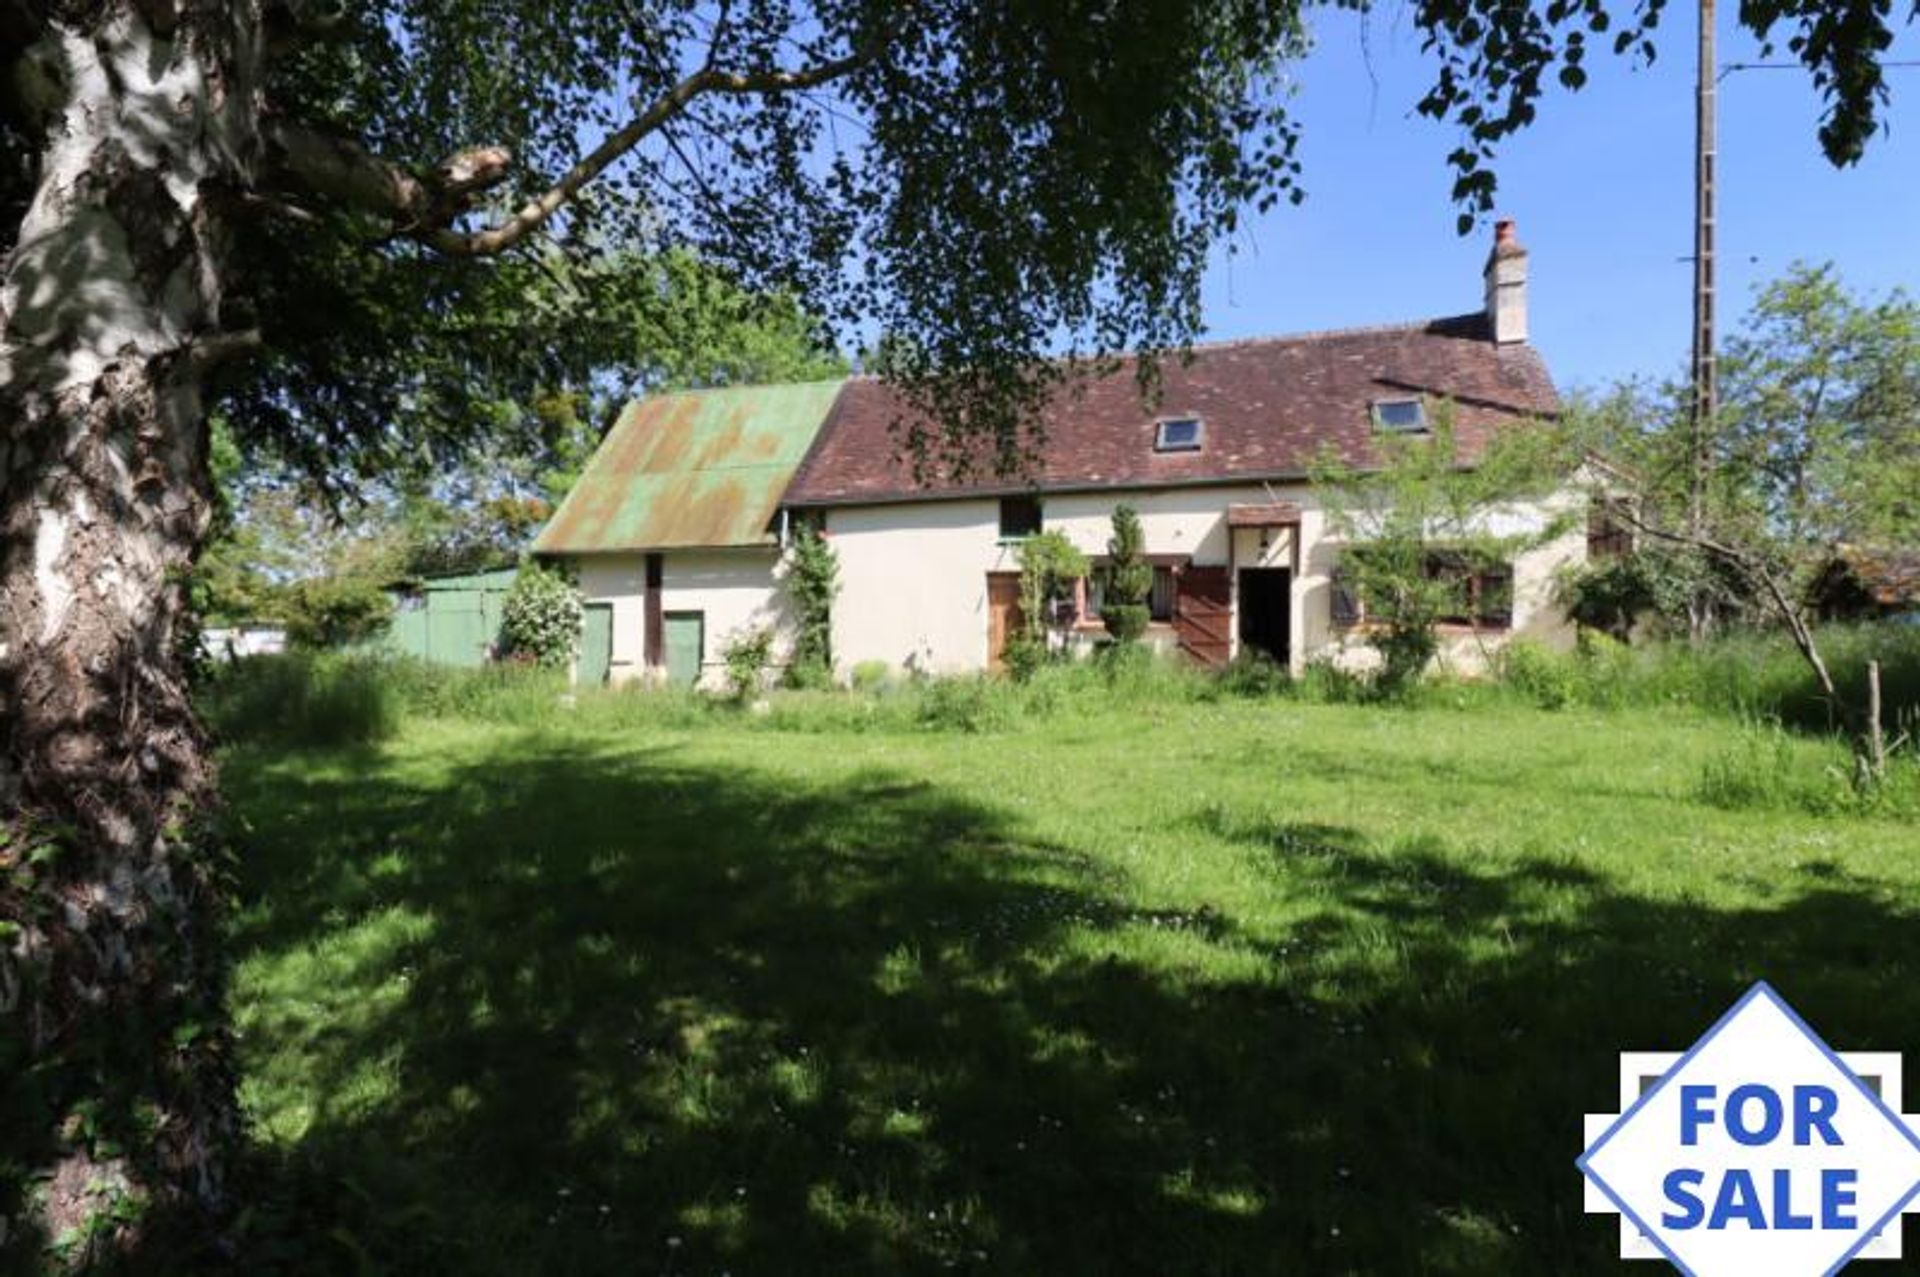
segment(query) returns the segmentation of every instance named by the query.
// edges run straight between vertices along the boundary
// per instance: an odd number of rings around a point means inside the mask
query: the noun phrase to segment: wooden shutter
[[[1012,572],[989,572],[987,576],[988,632],[988,663],[991,670],[1003,669],[1004,652],[1008,642],[1020,630],[1023,619],[1019,604],[1020,574]]]
[[[1229,662],[1231,651],[1231,577],[1226,566],[1189,566],[1176,573],[1175,628],[1181,650],[1200,663],[1210,666],[1223,666]]]

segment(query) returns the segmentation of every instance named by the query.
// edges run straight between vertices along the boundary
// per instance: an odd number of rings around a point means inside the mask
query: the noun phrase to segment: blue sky
[[[1296,68],[1307,201],[1254,219],[1239,233],[1237,255],[1218,252],[1205,290],[1207,337],[1218,339],[1421,318],[1476,309],[1491,227],[1458,237],[1445,157],[1457,142],[1453,129],[1412,114],[1433,73],[1404,10],[1383,5],[1364,32],[1357,16],[1320,10],[1317,49]],[[1582,93],[1552,92],[1535,123],[1501,153],[1499,212],[1515,218],[1531,255],[1532,335],[1564,389],[1685,368],[1690,320],[1694,29],[1691,5],[1673,5],[1657,39],[1662,53],[1652,68],[1633,70],[1624,59],[1598,58]],[[1891,70],[1890,128],[1856,167],[1836,171],[1820,154],[1815,134],[1821,107],[1803,71],[1757,70],[1729,74],[1720,84],[1721,331],[1736,323],[1756,284],[1776,276],[1797,259],[1835,261],[1850,286],[1877,294],[1899,283],[1920,292],[1920,68]],[[1759,51],[1722,10],[1721,62],[1757,62]],[[1920,60],[1920,32],[1908,29],[1888,55]]]

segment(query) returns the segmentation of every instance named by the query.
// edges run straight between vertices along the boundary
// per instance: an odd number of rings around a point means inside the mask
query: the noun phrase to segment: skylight
[[[1372,405],[1373,422],[1375,430],[1382,433],[1405,434],[1426,433],[1429,428],[1424,402],[1416,397],[1407,399],[1375,400]]]
[[[1203,433],[1202,422],[1197,418],[1172,418],[1157,423],[1154,447],[1156,452],[1172,452],[1197,451],[1202,447]]]

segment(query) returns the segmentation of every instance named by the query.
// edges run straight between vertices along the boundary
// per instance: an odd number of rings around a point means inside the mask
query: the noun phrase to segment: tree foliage
[[[1069,623],[1066,608],[1072,597],[1074,583],[1086,575],[1089,565],[1086,557],[1060,530],[1049,530],[1032,535],[1021,542],[1018,548],[1020,617],[1019,635],[1009,640],[1004,658],[1018,678],[1028,674],[1048,657],[1053,649],[1051,637]]]
[[[1696,439],[1681,387],[1623,388],[1596,407],[1575,415],[1590,446],[1617,459],[1635,486],[1633,522],[1642,535],[1638,569],[1656,579],[1663,564],[1716,584],[1722,619],[1780,626],[1790,634],[1828,699],[1837,723],[1847,727],[1869,778],[1882,770],[1877,728],[1863,707],[1842,703],[1813,631],[1808,588],[1845,542],[1894,547],[1920,543],[1920,307],[1899,289],[1876,301],[1849,292],[1830,266],[1798,266],[1761,290],[1726,349],[1723,409]],[[1697,521],[1690,517],[1686,491],[1696,445],[1710,463],[1706,498]]]
[[[1780,582],[1790,599],[1802,599],[1808,583],[1843,543],[1898,547],[1920,538],[1920,304],[1898,289],[1876,300],[1853,295],[1830,266],[1797,265],[1758,291],[1753,305],[1725,344],[1722,409],[1701,440],[1708,462],[1703,538],[1746,557]],[[1684,385],[1624,385],[1571,414],[1589,447],[1613,460],[1632,485],[1639,518],[1662,533],[1682,530],[1695,441]],[[1704,580],[1723,622],[1783,621],[1760,576],[1704,544],[1642,536],[1642,569],[1657,580]],[[1654,602],[1671,601],[1682,592],[1668,588]]]
[[[1364,639],[1380,658],[1375,687],[1395,695],[1417,682],[1439,649],[1437,628],[1442,618],[1470,612],[1466,583],[1476,574],[1509,567],[1515,557],[1564,533],[1568,517],[1515,508],[1519,501],[1542,498],[1572,480],[1574,460],[1561,433],[1544,423],[1517,423],[1496,431],[1470,455],[1458,443],[1451,404],[1430,404],[1431,435],[1376,437],[1372,464],[1354,465],[1328,453],[1316,462],[1313,479],[1322,492],[1330,529],[1343,545],[1339,573],[1365,611]],[[1434,571],[1435,555],[1444,555],[1450,570]]]
[[[1307,5],[1256,0],[1111,6],[1036,0],[985,9],[955,0],[544,5],[521,0],[380,0],[321,15],[304,3],[269,4],[274,52],[263,87],[272,109],[255,189],[242,196],[229,321],[265,337],[261,357],[226,380],[228,410],[241,437],[338,482],[344,466],[381,472],[458,445],[479,420],[474,401],[523,403],[621,364],[639,328],[696,351],[714,330],[681,328],[680,302],[713,281],[682,278],[695,262],[717,268],[748,295],[804,298],[845,331],[868,324],[892,335],[884,362],[944,412],[908,433],[907,444],[1009,462],[1018,456],[1022,411],[1063,368],[1031,358],[1061,338],[1093,360],[1129,346],[1174,347],[1194,333],[1205,257],[1248,209],[1303,193],[1285,67],[1306,48]],[[1491,207],[1497,145],[1534,119],[1550,86],[1581,87],[1592,46],[1646,60],[1665,5],[1424,0],[1413,10],[1437,69],[1419,110],[1458,129],[1455,192],[1467,220]],[[1741,10],[1748,28],[1783,42],[1810,69],[1826,103],[1820,142],[1837,164],[1860,156],[1887,96],[1879,64],[1893,18],[1884,8],[1773,0]],[[47,122],[23,95],[0,114],[0,211],[25,208]],[[8,29],[25,51],[40,32],[27,5]]]

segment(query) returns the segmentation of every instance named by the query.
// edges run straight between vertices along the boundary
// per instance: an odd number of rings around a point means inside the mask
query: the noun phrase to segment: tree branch
[[[1671,531],[1645,521],[1629,502],[1616,510],[1616,516],[1635,530],[1667,543],[1694,549],[1717,557],[1747,577],[1764,591],[1814,675],[1828,704],[1851,730],[1855,716],[1842,700],[1805,616],[1789,597],[1778,577],[1761,556],[1728,544],[1703,533]]]
[[[472,232],[453,229],[452,223],[472,208],[477,195],[505,180],[513,157],[504,147],[477,147],[455,154],[425,175],[379,157],[354,140],[323,132],[284,118],[268,119],[264,131],[274,160],[285,178],[333,202],[390,219],[399,233],[451,256],[489,256],[512,247],[545,223],[568,201],[640,142],[683,114],[702,96],[741,96],[794,92],[817,87],[847,75],[868,60],[869,53],[859,52],[803,69],[729,72],[709,64],[679,81],[629,123],[607,137],[548,188],[496,225]]]
[[[323,132],[284,118],[271,117],[262,129],[281,174],[300,186],[336,204],[386,217],[404,233],[418,235],[438,229],[469,209],[476,195],[506,179],[512,156],[504,147],[475,147],[450,156],[425,175],[380,158],[352,139]]]
[[[475,256],[492,255],[510,247],[549,220],[558,209],[637,144],[686,111],[695,100],[706,95],[737,96],[789,92],[813,88],[847,75],[867,60],[867,54],[859,53],[796,71],[726,72],[709,65],[681,80],[632,121],[605,138],[596,148],[568,169],[557,182],[497,225],[478,232],[458,232],[441,225],[414,232],[414,236],[438,251],[452,255]]]

